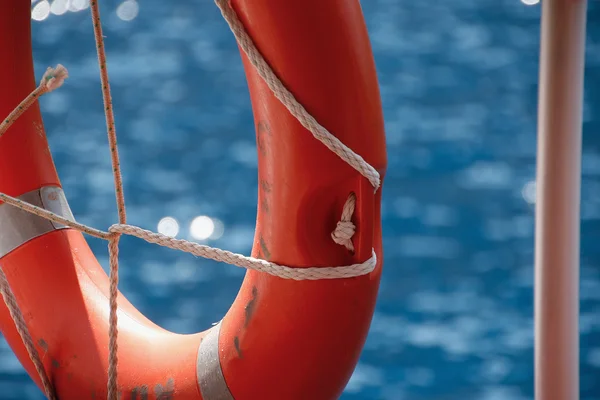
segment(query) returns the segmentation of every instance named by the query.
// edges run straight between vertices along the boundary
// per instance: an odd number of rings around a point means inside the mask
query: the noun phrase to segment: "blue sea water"
[[[342,398],[346,400],[520,400],[533,399],[533,251],[537,93],[540,7],[515,0],[446,1],[364,0],[362,4],[377,63],[387,132],[389,163],[383,198],[385,265],[377,308],[364,352]],[[212,1],[105,0],[102,9],[129,220],[134,224],[192,239],[249,255],[256,213],[256,154],[251,110],[243,70],[234,39]],[[40,100],[53,154],[74,214],[78,221],[104,229],[117,218],[91,21],[85,0],[33,0],[33,43],[37,74],[60,62],[70,69],[68,85]],[[205,329],[225,314],[239,287],[244,271],[124,238],[121,247],[121,291],[152,320],[167,328],[184,334]],[[581,224],[581,400],[600,400],[600,104],[600,7],[592,1],[589,8],[585,99]],[[3,339],[0,343],[0,399],[42,399]],[[93,239],[89,240],[102,265],[107,266],[106,244]]]

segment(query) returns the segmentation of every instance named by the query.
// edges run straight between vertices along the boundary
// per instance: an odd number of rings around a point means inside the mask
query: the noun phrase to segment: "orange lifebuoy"
[[[314,281],[291,281],[248,270],[236,300],[220,323],[207,331],[192,335],[176,335],[153,324],[119,294],[119,391],[124,399],[334,399],[340,395],[358,360],[374,310],[381,271],[382,250],[380,218],[381,191],[374,192],[372,184],[311,136],[274,96],[242,52],[255,118],[259,160],[258,216],[252,256],[299,268],[359,263],[369,258],[374,247],[379,262],[373,273],[349,279]],[[108,278],[79,232],[0,203],[0,265],[9,282],[59,400],[106,397],[108,333]],[[261,53],[296,98],[323,125],[383,174],[386,164],[383,119],[374,61],[358,0],[248,1],[239,0],[230,2]],[[38,105],[33,106],[0,139],[0,191],[71,218],[47,144]],[[18,2],[0,12],[0,75],[6,76],[0,96],[0,115],[6,115],[35,88],[30,35],[30,3]],[[349,193],[356,193],[354,253],[332,242],[330,235]],[[4,303],[0,307],[0,329],[31,377],[40,385],[40,380]]]

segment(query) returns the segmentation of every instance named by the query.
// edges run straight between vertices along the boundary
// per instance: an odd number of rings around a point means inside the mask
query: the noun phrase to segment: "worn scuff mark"
[[[138,400],[138,394],[140,395],[139,400],[148,400],[149,396],[149,389],[147,385],[143,385],[140,387],[135,387],[131,392],[131,400]]]
[[[174,380],[173,378],[169,378],[167,382],[166,387],[164,387],[160,384],[155,385],[155,391],[156,399],[159,400],[172,400],[174,397],[175,388],[174,385]]]
[[[258,290],[256,286],[253,286],[252,291],[252,297],[245,307],[245,316],[244,327],[246,328],[254,312],[256,302],[257,298]]]
[[[234,344],[234,346],[238,354],[238,356],[240,359],[243,358],[242,351],[241,352],[239,337],[237,336],[235,336],[233,340]]]
[[[42,338],[41,337],[38,341],[38,345],[45,351],[47,352],[48,350],[48,345],[46,341]]]
[[[267,199],[265,198],[263,198],[261,202],[261,210],[268,214],[270,213],[270,207]]]
[[[259,240],[260,245],[265,257],[265,260],[269,260],[271,258],[271,254],[261,233]]]
[[[265,140],[265,136],[270,136],[270,126],[264,121],[260,121],[257,126],[257,146],[263,156],[266,157],[268,152],[269,145]]]
[[[267,193],[270,193],[272,189],[271,183],[264,179],[260,181],[261,188]]]

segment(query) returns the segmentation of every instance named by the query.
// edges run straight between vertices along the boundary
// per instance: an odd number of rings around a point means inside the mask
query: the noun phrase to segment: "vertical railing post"
[[[542,16],[539,91],[535,244],[535,386],[536,400],[579,400],[579,279],[581,159],[584,62],[587,1],[583,0],[542,0]]]

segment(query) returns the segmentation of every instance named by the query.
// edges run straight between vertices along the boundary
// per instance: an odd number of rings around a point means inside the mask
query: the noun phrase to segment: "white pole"
[[[584,61],[587,0],[542,0],[542,15],[538,123],[536,216],[535,237],[535,386],[536,400],[579,400],[579,285],[581,156]]]

